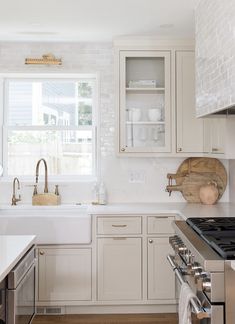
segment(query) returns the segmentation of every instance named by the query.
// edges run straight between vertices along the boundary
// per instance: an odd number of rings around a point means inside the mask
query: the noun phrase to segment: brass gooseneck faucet
[[[46,159],[41,158],[43,159],[41,159],[37,162],[36,169],[36,185],[38,184],[39,170],[39,166],[41,161],[43,161],[45,169],[45,180],[44,189],[44,193],[48,193],[48,173],[47,164],[45,160]],[[35,194],[37,190],[35,186]]]
[[[15,206],[18,201],[21,201],[21,197],[20,194],[18,198],[16,198],[16,181],[18,185],[17,189],[18,188],[19,191],[20,187],[20,183],[18,178],[16,176],[13,181],[13,190],[12,201],[12,205],[14,205]]]

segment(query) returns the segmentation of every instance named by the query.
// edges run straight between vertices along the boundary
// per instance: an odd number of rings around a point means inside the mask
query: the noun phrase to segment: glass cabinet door
[[[120,114],[119,118],[120,126],[120,140],[119,148],[120,152],[138,153],[167,152],[171,152],[171,140],[170,123],[171,119],[170,106],[170,52],[152,51],[120,51]]]

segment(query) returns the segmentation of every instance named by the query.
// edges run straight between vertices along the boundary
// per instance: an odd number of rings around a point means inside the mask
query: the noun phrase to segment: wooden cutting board
[[[196,203],[200,202],[199,191],[201,187],[213,181],[217,183],[219,194],[219,200],[224,192],[226,188],[227,184],[227,174],[225,169],[222,163],[218,159],[212,158],[188,158],[180,165],[178,169],[176,174],[168,174],[167,176],[170,181],[169,185],[167,187],[167,191],[180,191],[185,199],[189,202]],[[172,186],[172,179],[174,179],[176,184]]]

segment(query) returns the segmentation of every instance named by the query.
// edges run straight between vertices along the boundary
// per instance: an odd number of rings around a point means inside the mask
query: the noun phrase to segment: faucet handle
[[[37,185],[34,185],[34,188],[33,195],[37,195],[38,191],[37,193]]]
[[[59,185],[55,185],[55,195],[58,195],[59,197],[59,188],[58,190]]]

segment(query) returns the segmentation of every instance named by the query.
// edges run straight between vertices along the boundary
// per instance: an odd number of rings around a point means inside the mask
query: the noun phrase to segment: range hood
[[[196,113],[197,117],[206,117],[216,115],[230,116],[235,115],[235,28],[235,0],[229,0],[223,1],[219,0],[200,0],[195,11],[195,38],[196,44],[195,48],[196,68]]]
[[[221,110],[210,114],[208,117],[210,117],[214,115],[215,116],[224,116],[222,117],[227,116],[227,117],[231,116],[235,116],[235,106],[231,106],[233,107],[229,107],[225,109],[223,109]]]

